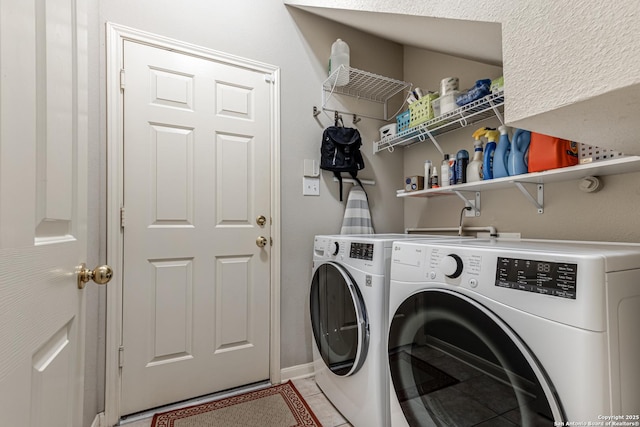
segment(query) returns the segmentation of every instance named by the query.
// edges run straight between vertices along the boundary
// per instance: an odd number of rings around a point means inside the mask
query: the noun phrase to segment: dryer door
[[[346,376],[354,374],[362,365],[366,357],[369,339],[369,328],[365,305],[358,287],[346,269],[339,264],[332,262],[327,262],[320,265],[314,273],[311,286],[310,301],[311,322],[316,345],[324,362],[333,373],[340,376]]]
[[[398,308],[390,325],[389,344],[389,358],[391,378],[391,407],[392,419],[407,419],[396,425],[423,426],[444,425],[448,426],[495,425],[552,426],[555,421],[564,421],[564,415],[551,382],[529,348],[500,318],[479,303],[461,294],[442,289],[429,289],[410,296]]]

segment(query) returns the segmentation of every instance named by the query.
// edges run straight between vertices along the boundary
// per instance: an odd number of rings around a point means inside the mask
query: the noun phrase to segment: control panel
[[[369,261],[373,261],[374,249],[374,245],[371,243],[367,243],[351,242],[350,247],[349,258],[358,259]]]
[[[567,263],[561,263],[502,257],[498,257],[497,262],[495,286],[502,287],[572,299],[576,299],[577,285],[577,264]]]

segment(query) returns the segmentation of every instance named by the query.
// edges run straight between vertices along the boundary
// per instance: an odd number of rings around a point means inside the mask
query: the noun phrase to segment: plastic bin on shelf
[[[414,102],[409,105],[410,116],[410,127],[415,127],[435,117],[432,102],[434,99],[438,98],[438,94],[432,93],[424,96],[415,102]]]
[[[411,111],[407,110],[396,116],[397,128],[397,133],[399,133],[409,129],[410,121],[410,112]]]

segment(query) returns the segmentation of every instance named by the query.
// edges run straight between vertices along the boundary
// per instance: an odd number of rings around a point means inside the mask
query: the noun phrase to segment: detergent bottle
[[[496,147],[493,158],[493,165],[492,172],[493,178],[500,178],[509,176],[507,165],[508,163],[508,158],[511,148],[511,143],[509,139],[508,130],[507,126],[500,126],[499,128],[500,136],[499,141]]]
[[[493,179],[493,159],[497,144],[500,133],[494,129],[486,131],[485,135],[488,141],[485,147],[484,153],[483,164],[483,179],[486,180]]]
[[[486,128],[480,128],[473,133],[473,137],[475,138],[474,147],[474,154],[472,159],[468,165],[466,172],[467,182],[475,182],[483,180],[483,143],[481,139],[486,133],[488,129]]]
[[[521,129],[516,129],[512,140],[510,154],[509,152],[507,168],[510,175],[516,175],[528,173],[528,153],[531,137],[531,132]]]

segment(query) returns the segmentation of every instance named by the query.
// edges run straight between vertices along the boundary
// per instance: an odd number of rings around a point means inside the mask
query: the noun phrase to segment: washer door
[[[564,416],[551,382],[526,344],[499,318],[483,306],[466,296],[445,290],[424,290],[407,298],[397,310],[390,325],[389,344],[389,358],[392,387],[409,426],[424,426],[443,425],[447,426],[492,425],[553,426],[555,421],[564,421]]]
[[[369,328],[365,305],[362,297],[357,286],[345,268],[335,262],[328,262],[320,265],[316,270],[312,279],[310,299],[311,322],[316,345],[325,364],[335,375],[346,376],[354,374],[362,365],[366,357],[369,339]]]

